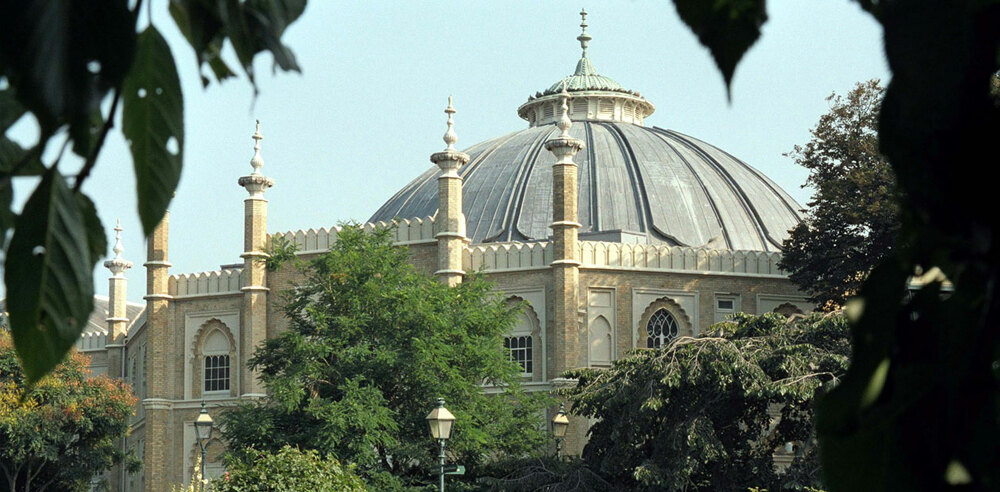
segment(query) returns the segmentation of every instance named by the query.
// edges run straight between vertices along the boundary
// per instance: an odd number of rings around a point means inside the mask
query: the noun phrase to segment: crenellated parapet
[[[581,241],[580,246],[580,257],[583,268],[694,271],[786,277],[787,273],[778,267],[782,254],[775,252],[717,250],[698,248],[587,241]]]
[[[700,248],[648,245],[591,241],[581,241],[579,245],[581,268],[588,269],[673,271],[678,272],[698,272],[743,275],[784,277],[788,274],[778,267],[781,257],[781,253],[771,252],[716,250]],[[545,242],[532,243],[503,243],[481,244],[467,247],[464,255],[463,268],[468,271],[477,271],[481,270],[493,272],[548,268],[554,259],[551,243]]]
[[[242,269],[223,269],[225,270],[174,275],[169,276],[168,286],[170,295],[175,298],[189,296],[201,296],[240,293],[244,283],[242,276]]]
[[[85,351],[106,350],[107,336],[107,330],[87,330],[80,334],[80,335],[76,342],[75,346],[78,351]]]
[[[463,268],[467,271],[499,271],[512,270],[539,269],[548,267],[553,262],[553,249],[550,242],[540,242],[536,243],[497,243],[476,245],[466,248],[463,257]]]
[[[371,232],[378,228],[393,228],[393,242],[397,245],[405,245],[436,242],[433,216],[424,218],[401,219],[390,222],[381,221],[362,225],[363,230]],[[328,251],[332,245],[336,243],[341,227],[334,227],[293,231],[270,234],[272,242],[276,237],[282,237],[287,241],[295,246],[298,254],[316,254]]]

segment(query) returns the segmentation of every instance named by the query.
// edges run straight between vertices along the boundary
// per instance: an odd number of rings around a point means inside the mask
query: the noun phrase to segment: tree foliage
[[[435,462],[436,444],[430,439],[424,418],[441,396],[456,418],[453,437],[448,441],[449,460],[473,467],[502,454],[520,455],[538,447],[543,437],[539,415],[542,398],[524,393],[519,384],[520,367],[502,352],[502,336],[512,325],[516,311],[491,292],[491,286],[475,275],[453,289],[418,271],[409,263],[407,249],[393,246],[388,229],[368,233],[356,226],[344,226],[330,252],[309,263],[303,270],[305,280],[286,295],[285,314],[289,320],[289,330],[268,341],[250,358],[250,366],[259,372],[272,398],[263,404],[241,406],[225,414],[223,432],[232,449],[275,450],[285,444],[316,450],[345,462],[355,463],[369,477],[384,471],[413,483],[429,479],[428,467]],[[501,388],[501,395],[484,395],[483,383]],[[250,459],[236,451],[236,459]]]
[[[878,114],[884,90],[876,79],[858,85],[845,96],[834,94],[829,97],[830,111],[821,117],[816,127],[811,130],[812,139],[789,154],[800,165],[810,170],[807,184],[815,188],[806,219],[790,231],[790,237],[784,242],[781,268],[790,272],[790,278],[820,306],[829,309],[842,307],[848,296],[855,295],[870,271],[881,259],[892,252],[899,229],[898,207],[895,180],[892,169],[878,150]]]
[[[11,332],[29,384],[38,381],[65,357],[93,309],[93,267],[107,249],[104,231],[93,202],[80,190],[96,163],[105,140],[117,117],[120,104],[122,131],[130,146],[137,184],[138,214],[147,235],[161,219],[180,179],[184,149],[183,96],[171,49],[153,24],[141,22],[143,1],[112,0],[96,2],[81,0],[39,1],[0,0],[0,250],[4,251],[2,270],[7,293]],[[252,60],[265,50],[273,55],[275,68],[298,71],[293,53],[280,41],[285,29],[303,13],[306,0],[169,0],[170,13],[195,52],[200,68],[207,64],[218,82],[234,75],[219,53],[227,39],[250,82],[255,85]],[[30,113],[39,129],[39,140],[26,149],[7,135],[12,126]],[[19,212],[13,209],[13,181],[43,177]],[[67,147],[79,158],[63,159]],[[58,146],[59,152],[45,152],[52,146]],[[71,183],[74,166],[80,168]],[[202,74],[203,85],[211,80]]]
[[[767,486],[773,489],[818,485],[817,461],[812,420],[812,404],[816,393],[845,374],[849,355],[848,325],[843,316],[815,316],[790,323],[778,313],[756,316],[741,314],[698,337],[682,337],[660,350],[638,350],[615,362],[610,370],[583,369],[572,374],[580,383],[568,393],[574,404],[571,412],[597,420],[590,431],[590,439],[582,454],[589,467],[612,483],[647,490],[742,490],[754,486]],[[790,473],[779,475],[775,472],[772,455],[787,442],[805,443],[802,453],[796,457]],[[781,413],[776,427],[772,425],[774,412]]]
[[[57,366],[53,373],[31,388],[27,387],[26,377],[19,364],[9,336],[4,333],[0,335],[0,484],[10,491],[88,491],[91,478],[121,462],[132,469],[139,465],[136,458],[122,452],[120,440],[125,436],[136,399],[124,383],[102,376],[92,378],[87,367],[89,360],[77,352]]]
[[[841,384],[819,401],[816,420],[826,483],[833,490],[1000,488],[1000,371],[1000,297],[995,286],[1000,282],[1000,220],[988,201],[995,192],[993,181],[983,178],[981,163],[997,154],[996,136],[1000,134],[1000,106],[995,90],[1000,61],[1000,1],[958,0],[950,2],[857,0],[883,27],[886,58],[892,73],[878,117],[878,148],[895,170],[901,226],[894,247],[870,273],[852,307],[853,360]],[[760,15],[745,6],[746,0],[724,0],[711,3],[751,22]],[[942,274],[912,293],[906,289],[913,272],[938,267]],[[752,41],[742,35],[724,36],[731,49],[745,49]],[[942,282],[950,279],[953,290],[942,296]],[[705,43],[717,58],[723,50]]]
[[[218,492],[363,492],[367,490],[363,482],[354,472],[352,466],[344,467],[334,458],[324,458],[315,450],[302,451],[287,445],[273,453],[258,451],[251,449],[246,452],[247,461],[236,461],[231,464],[227,472],[222,477],[211,482],[211,490]]]
[[[520,457],[503,460],[490,466],[485,472],[485,476],[479,480],[479,490],[494,492],[610,492],[619,489],[589,468],[585,462],[577,457],[534,456],[526,458]]]

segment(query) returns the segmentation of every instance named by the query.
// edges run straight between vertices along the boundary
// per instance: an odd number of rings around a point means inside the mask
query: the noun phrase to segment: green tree
[[[431,441],[424,418],[441,396],[456,418],[452,439],[448,441],[449,460],[473,467],[503,455],[520,455],[538,448],[544,438],[539,412],[546,397],[524,393],[519,383],[521,368],[502,351],[502,336],[512,325],[516,311],[491,291],[491,285],[474,275],[453,289],[414,269],[406,249],[393,246],[388,229],[369,233],[356,226],[344,226],[330,252],[302,267],[305,280],[286,294],[284,312],[289,320],[289,330],[266,342],[250,359],[250,366],[259,372],[272,397],[262,405],[245,404],[223,415],[223,433],[240,462],[249,459],[238,450],[249,448],[273,451],[286,444],[314,450],[356,465],[369,477],[383,471],[414,484],[431,479],[428,469],[435,460],[436,444]],[[500,387],[501,395],[485,395],[482,384]]]
[[[883,27],[886,60],[892,72],[879,115],[878,147],[896,173],[901,224],[895,248],[873,268],[848,312],[852,315],[853,361],[841,384],[818,401],[816,420],[826,481],[831,490],[943,489],[1000,488],[1000,374],[1000,294],[994,286],[1000,284],[1000,222],[989,200],[995,193],[995,183],[983,177],[982,161],[997,155],[996,135],[1000,135],[1000,110],[992,77],[1000,70],[1000,1],[958,0],[950,2],[857,0]],[[678,12],[714,55],[728,85],[733,67],[758,36],[765,18],[765,0],[726,0],[711,2],[675,0]],[[938,267],[943,275],[914,292],[907,291],[908,280],[918,268]],[[942,296],[943,279],[950,279],[953,289]]]
[[[354,472],[352,467],[344,467],[337,460],[330,458],[323,458],[314,450],[302,451],[287,445],[273,453],[257,451],[252,449],[246,452],[247,461],[236,461],[231,464],[227,472],[222,477],[211,482],[211,490],[218,492],[362,492],[367,490],[363,482]]]
[[[126,434],[136,399],[125,383],[102,376],[91,377],[86,356],[75,352],[35,386],[29,389],[8,334],[0,332],[0,484],[12,492],[45,491],[86,491],[93,476],[121,462],[133,469],[138,466],[138,459],[122,451],[120,441]]]
[[[184,145],[183,96],[171,49],[152,22],[152,16],[140,16],[144,1],[110,0],[95,2],[83,0],[32,1],[0,0],[0,250],[4,251],[3,273],[11,331],[29,383],[39,380],[66,356],[93,309],[93,267],[107,249],[105,233],[92,200],[81,191],[121,110],[121,129],[130,146],[137,185],[138,211],[145,234],[149,234],[164,214],[181,176]],[[272,53],[276,69],[299,71],[294,55],[281,41],[284,30],[302,14],[307,0],[169,0],[170,14],[197,56],[199,72],[206,64],[218,82],[235,75],[220,55],[223,43],[228,40],[250,82],[254,83],[253,58],[263,51]],[[30,113],[39,129],[39,140],[27,150],[7,136],[9,128]],[[40,178],[20,213],[13,211],[13,181]],[[51,146],[60,149],[50,161],[45,150]],[[67,148],[78,157],[63,159]],[[66,176],[79,168],[72,182]],[[210,78],[201,75],[205,86]]]
[[[783,245],[782,268],[790,273],[790,278],[820,306],[827,309],[842,307],[848,296],[855,295],[871,270],[882,258],[892,253],[899,230],[898,203],[895,196],[896,186],[892,168],[878,150],[878,114],[884,92],[877,79],[859,84],[844,97],[833,93],[828,99],[831,108],[811,131],[812,139],[803,146],[796,146],[789,155],[800,165],[810,170],[807,184],[815,188],[805,220],[795,227]]]
[[[570,374],[580,382],[567,393],[573,401],[572,413],[596,419],[582,457],[593,470],[615,484],[646,490],[744,490],[753,486],[766,486],[774,490],[819,485],[818,464],[812,421],[812,403],[817,392],[846,373],[849,354],[848,324],[841,315],[815,316],[790,322],[777,313],[757,316],[741,314],[696,338],[684,337],[659,350],[638,350],[615,362],[610,370],[583,369]],[[801,451],[787,474],[776,474],[772,454],[787,442],[802,443]],[[781,412],[777,426],[772,428],[772,413]]]

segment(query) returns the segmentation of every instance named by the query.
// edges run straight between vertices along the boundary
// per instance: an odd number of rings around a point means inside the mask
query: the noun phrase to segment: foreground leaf
[[[2,134],[24,114],[26,110],[17,100],[11,88],[0,90],[0,134]]]
[[[741,58],[760,36],[760,28],[767,19],[765,0],[673,0],[680,18],[687,24],[698,37],[700,42],[709,49],[724,78],[729,93],[734,71]]]
[[[130,145],[136,177],[139,213],[145,235],[149,235],[164,215],[179,181],[182,168],[184,139],[183,112],[183,96],[174,61],[169,46],[155,27],[149,26],[139,37],[135,62],[132,71],[126,79],[123,88],[123,132]]]
[[[6,256],[4,281],[8,291],[6,305],[9,315],[11,332],[29,384],[33,384],[53,369],[63,358],[76,341],[92,310],[94,291],[92,273],[94,263],[86,223],[94,221],[93,210],[81,210],[77,196],[68,188],[63,176],[51,168],[28,200],[19,218]]]
[[[107,0],[96,2],[81,0],[36,2],[0,1],[0,60],[19,101],[35,115],[45,135],[67,122],[76,130],[86,127],[93,112],[109,89],[118,85],[129,69],[135,44],[135,21],[126,0]]]
[[[220,56],[221,48],[226,38],[230,41],[239,63],[256,91],[253,59],[259,52],[270,51],[273,56],[275,71],[279,68],[285,71],[301,71],[292,52],[280,39],[289,25],[301,16],[306,6],[306,0],[254,0],[250,1],[230,0],[170,0],[170,12],[179,28],[194,50],[198,61],[200,72],[203,64],[208,64],[218,82],[235,75]],[[207,85],[210,79],[202,73],[202,85]]]

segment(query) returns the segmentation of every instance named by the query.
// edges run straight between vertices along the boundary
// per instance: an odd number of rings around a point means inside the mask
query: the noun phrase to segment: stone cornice
[[[573,149],[576,153],[585,147],[584,141],[570,137],[563,137],[559,136],[551,139],[545,142],[545,148],[550,151],[569,149]],[[556,164],[574,164],[571,162],[567,163],[563,162]]]
[[[274,185],[274,179],[258,174],[250,174],[252,175],[243,176],[238,179],[238,184],[243,187],[249,192],[251,197],[255,198],[262,197],[264,191]]]
[[[458,163],[459,166],[467,163],[470,158],[468,154],[455,150],[445,150],[431,154],[430,161],[442,167],[440,163],[454,162]]]

